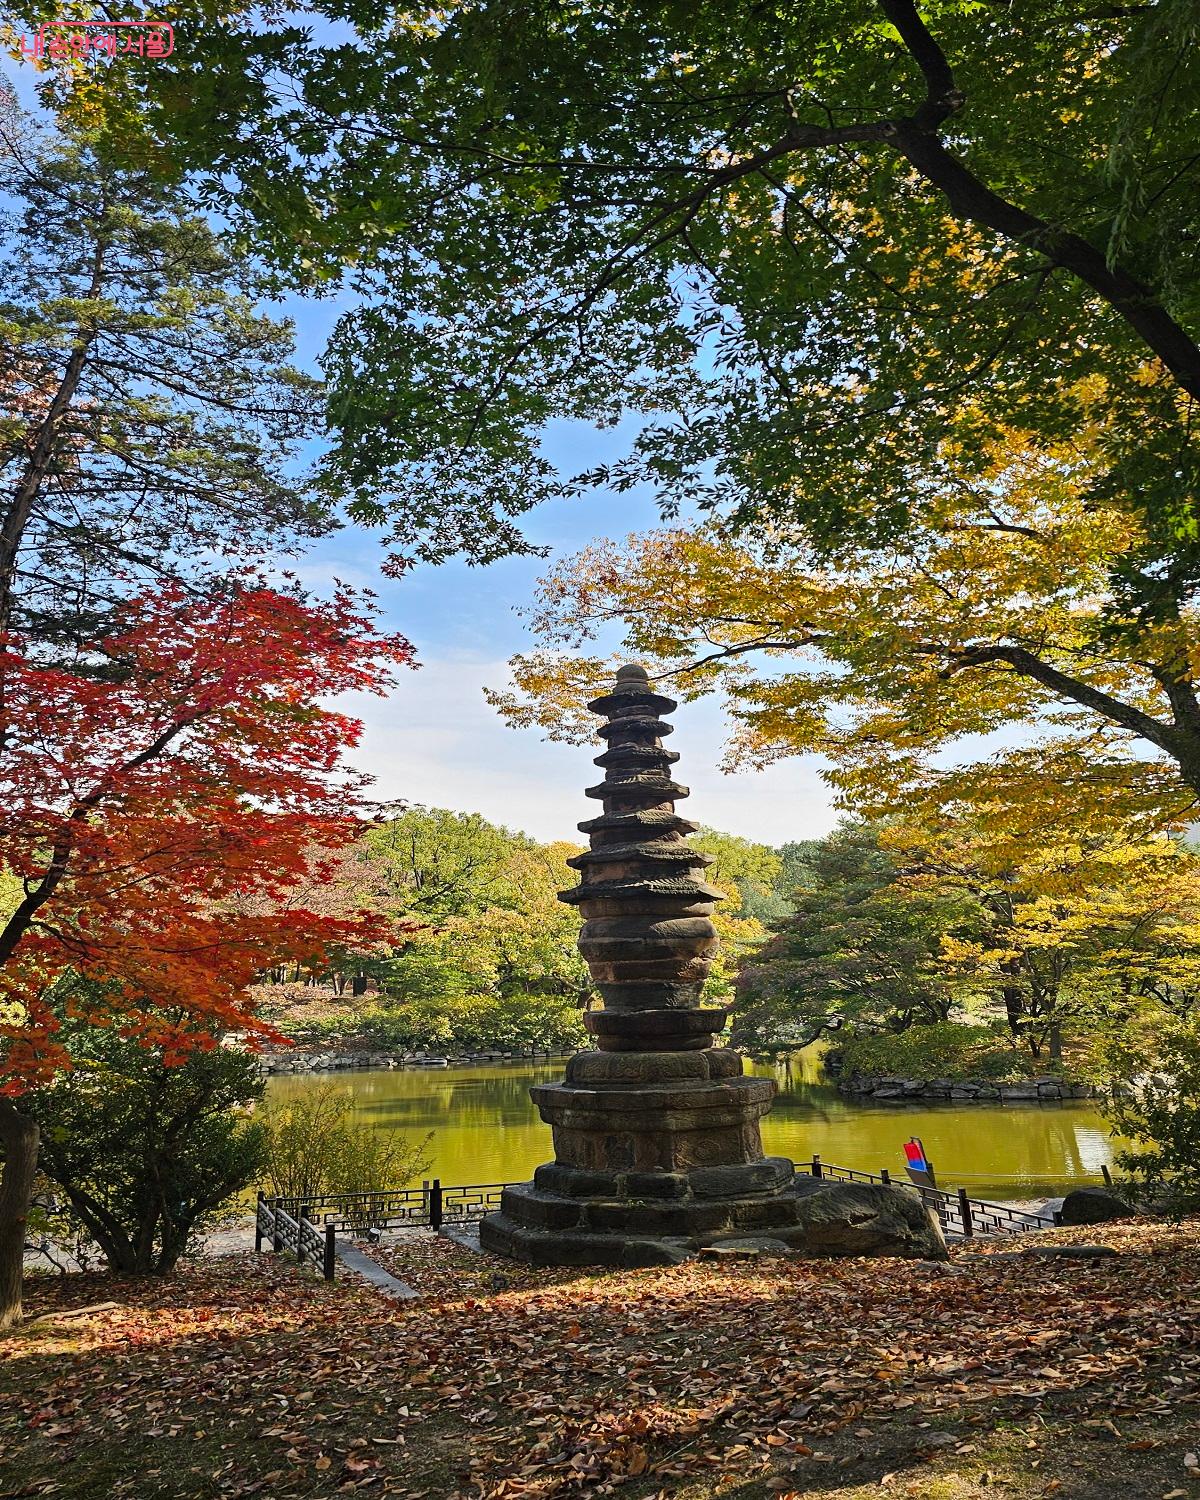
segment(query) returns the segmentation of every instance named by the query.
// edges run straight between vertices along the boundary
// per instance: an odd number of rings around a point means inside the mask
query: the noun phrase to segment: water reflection
[[[876,1171],[885,1166],[902,1178],[903,1143],[910,1135],[920,1135],[943,1183],[967,1186],[976,1196],[1009,1198],[1042,1196],[1097,1177],[1101,1164],[1110,1162],[1114,1142],[1100,1113],[1090,1103],[941,1105],[850,1102],[823,1079],[816,1054],[798,1054],[771,1064],[750,1064],[750,1072],[775,1075],[781,1090],[763,1131],[766,1151],[803,1161],[818,1153],[824,1160]],[[350,1096],[356,1116],[375,1125],[416,1135],[434,1131],[432,1173],[447,1183],[515,1181],[526,1178],[551,1155],[549,1130],[540,1120],[527,1094],[531,1083],[559,1081],[561,1063],[497,1065],[425,1071],[379,1071],[271,1078],[268,1087],[272,1098],[294,1097],[331,1081]]]

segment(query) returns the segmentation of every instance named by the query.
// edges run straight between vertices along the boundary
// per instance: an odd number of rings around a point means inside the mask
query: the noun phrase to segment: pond
[[[912,1135],[920,1136],[944,1186],[965,1186],[975,1197],[1007,1199],[1042,1197],[1099,1179],[1100,1165],[1111,1162],[1114,1143],[1104,1120],[1092,1103],[999,1105],[895,1104],[845,1099],[823,1078],[816,1056],[801,1054],[775,1064],[746,1064],[750,1072],[777,1077],[780,1092],[762,1130],[766,1152],[803,1160],[817,1153],[826,1161],[876,1172],[886,1166],[903,1180],[903,1142]],[[552,1157],[550,1134],[528,1097],[529,1084],[561,1080],[561,1062],[274,1076],[268,1082],[268,1098],[291,1098],[331,1082],[350,1096],[355,1115],[364,1122],[417,1137],[433,1130],[431,1175],[448,1185],[527,1180],[536,1166]]]

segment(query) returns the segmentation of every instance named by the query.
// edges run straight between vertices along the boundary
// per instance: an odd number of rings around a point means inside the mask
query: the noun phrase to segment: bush
[[[1115,1153],[1116,1164],[1132,1177],[1126,1185],[1134,1197],[1146,1199],[1175,1213],[1194,1212],[1200,1205],[1200,1027],[1196,1022],[1172,1021],[1160,1024],[1153,1032],[1136,1032],[1110,1041],[1103,1058],[1107,1075],[1105,1113],[1116,1131],[1134,1144]]]
[[[935,1077],[1000,1079],[1024,1074],[1028,1065],[988,1026],[951,1022],[915,1026],[896,1034],[852,1034],[841,1044],[842,1066],[846,1073],[889,1074],[927,1080]]]
[[[379,1191],[403,1186],[429,1168],[428,1148],[433,1134],[412,1145],[406,1136],[353,1122],[349,1095],[332,1082],[292,1099],[271,1103],[261,1110],[260,1121],[265,1134],[266,1169],[273,1195],[314,1199],[333,1194]]]
[[[573,1050],[586,1040],[579,1007],[571,998],[558,996],[521,993],[503,996],[442,994],[425,998],[409,998],[405,1002],[365,1008],[352,1018],[343,1017],[283,1027],[297,1041],[353,1036],[357,1040],[380,1048],[458,1052],[482,1051]]]
[[[255,1060],[243,1053],[220,1048],[194,1052],[182,1063],[167,1065],[159,1053],[106,1029],[86,1032],[72,1042],[74,1069],[34,1096],[31,1106],[42,1130],[40,1169],[64,1198],[44,1219],[49,1236],[65,1242],[82,1232],[97,1243],[111,1269],[132,1274],[168,1274],[198,1232],[217,1219],[225,1205],[257,1177],[265,1157],[265,1131],[248,1118],[246,1107],[261,1097],[264,1086]]]

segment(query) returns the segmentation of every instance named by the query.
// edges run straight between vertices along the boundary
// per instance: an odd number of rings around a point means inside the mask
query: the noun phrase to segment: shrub
[[[283,1024],[295,1041],[320,1041],[332,1035],[351,1036],[372,1046],[408,1050],[477,1051],[572,1050],[585,1041],[580,1009],[571,997],[519,993],[501,996],[444,994],[365,1008],[353,1017],[329,1018],[320,1023]]]
[[[111,1269],[134,1274],[169,1274],[196,1234],[217,1219],[227,1202],[255,1179],[264,1162],[265,1132],[247,1116],[246,1106],[260,1098],[264,1087],[254,1058],[223,1048],[193,1053],[182,1063],[165,1064],[161,1053],[105,1029],[82,1034],[72,1042],[73,1069],[34,1097],[31,1107],[42,1129],[40,1168],[63,1197],[46,1219],[49,1235],[64,1242],[84,1231],[99,1247]]]
[[[585,1039],[579,1006],[567,997],[519,993],[501,996],[487,995],[479,996],[445,997],[424,1004],[410,1003],[390,1013],[400,1027],[409,1026],[415,1035],[425,1039],[413,1045],[463,1051],[496,1050],[518,1052],[536,1048],[547,1050],[572,1050]]]
[[[923,1079],[938,1077],[963,1078],[969,1077],[1004,1078],[1024,1072],[1027,1064],[988,1026],[951,1022],[916,1026],[897,1034],[851,1034],[842,1044],[842,1066],[847,1073],[888,1074]]]
[[[379,1191],[402,1186],[429,1168],[428,1150],[432,1132],[415,1144],[403,1135],[354,1122],[350,1097],[332,1082],[293,1098],[270,1102],[259,1114],[265,1137],[266,1168],[273,1195],[313,1199],[332,1194]]]
[[[1115,1153],[1116,1164],[1130,1175],[1132,1196],[1148,1199],[1176,1213],[1193,1212],[1200,1206],[1200,1026],[1194,1021],[1172,1021],[1160,1024],[1151,1032],[1136,1031],[1111,1041],[1103,1054],[1107,1081],[1104,1111],[1115,1131],[1133,1144]]]

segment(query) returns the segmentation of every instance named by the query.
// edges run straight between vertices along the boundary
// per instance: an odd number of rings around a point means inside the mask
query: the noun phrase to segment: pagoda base
[[[942,1232],[914,1190],[894,1185],[850,1183],[798,1176],[790,1159],[763,1156],[759,1122],[769,1109],[777,1086],[771,1078],[742,1076],[743,1060],[736,1052],[711,1046],[705,1049],[640,1052],[584,1051],[568,1061],[565,1083],[533,1087],[530,1094],[552,1131],[556,1160],[537,1169],[533,1182],[505,1188],[499,1212],[485,1217],[479,1228],[482,1248],[533,1265],[641,1266],[674,1263],[725,1239],[765,1238],[778,1252],[802,1255],[880,1255],[945,1258]]]
[[[695,1168],[746,1165],[762,1161],[760,1119],[769,1109],[776,1089],[773,1079],[730,1076],[709,1081],[669,1077],[655,1082],[566,1083],[535,1086],[529,1091],[544,1120],[552,1126],[556,1165],[601,1173],[679,1173]],[[674,1054],[649,1054],[654,1060]]]
[[[538,1168],[533,1182],[504,1189],[500,1211],[485,1218],[479,1228],[482,1249],[536,1266],[649,1266],[679,1263],[705,1247],[731,1240],[761,1239],[777,1252],[806,1257],[862,1255],[944,1259],[947,1253],[941,1230],[916,1193],[902,1186],[843,1182],[797,1176],[792,1162],[783,1158],[761,1158],[753,1162],[666,1172],[580,1170],[554,1162]]]

